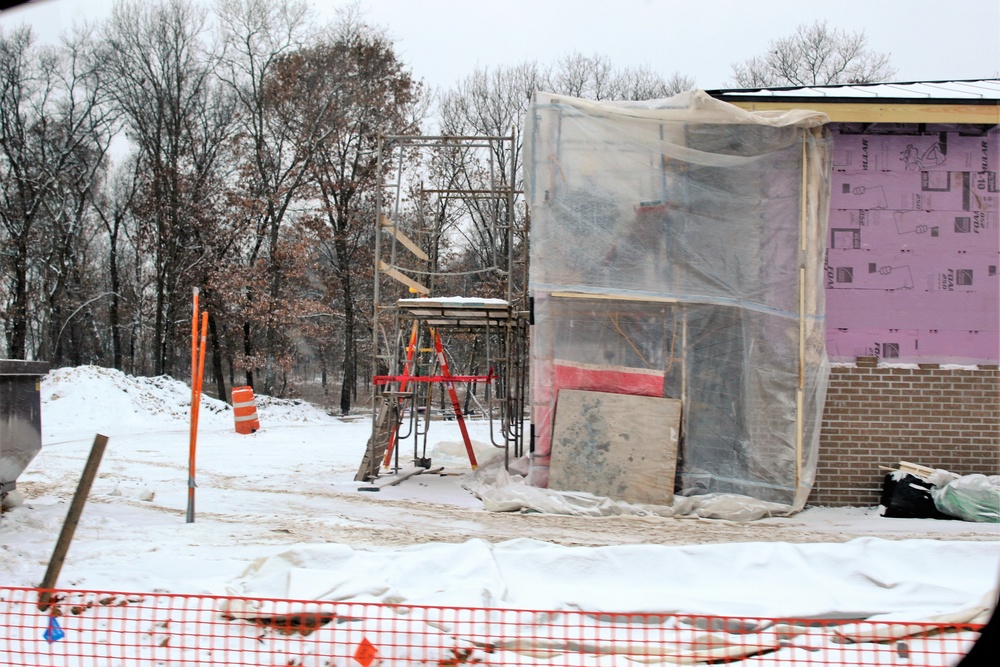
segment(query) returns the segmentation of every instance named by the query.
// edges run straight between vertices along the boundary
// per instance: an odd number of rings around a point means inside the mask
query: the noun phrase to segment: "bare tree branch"
[[[890,80],[897,72],[890,64],[890,55],[869,50],[864,32],[849,33],[838,28],[830,28],[824,19],[810,25],[801,24],[793,35],[772,41],[766,53],[732,65],[733,74],[729,82],[735,86],[749,88],[776,86],[808,86],[838,84],[869,83]]]

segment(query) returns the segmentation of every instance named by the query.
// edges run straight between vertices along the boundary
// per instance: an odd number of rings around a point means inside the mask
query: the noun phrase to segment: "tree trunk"
[[[222,364],[222,354],[219,339],[216,318],[210,314],[209,317],[209,330],[212,352],[212,368],[219,400],[226,401],[227,396]]]
[[[14,297],[13,304],[8,316],[10,323],[8,331],[8,356],[13,359],[26,359],[27,323],[27,258],[28,254],[26,240],[22,237],[19,241],[17,250],[18,256],[15,260],[14,274]]]
[[[174,311],[175,311],[174,302],[170,299],[169,294],[173,293],[173,290],[168,290],[167,297],[165,303],[164,331],[163,336],[164,345],[163,350],[163,361],[161,374],[172,375],[174,370],[174,361],[176,326]]]
[[[138,375],[138,372],[136,356],[136,345],[139,334],[139,327],[138,314],[133,313],[130,329],[129,342],[129,356],[130,362],[128,371],[132,374]]]
[[[110,271],[111,300],[109,313],[112,342],[112,364],[115,369],[122,370],[122,347],[120,325],[120,278],[118,270],[117,228],[110,236],[109,273]]]
[[[159,271],[156,282],[156,301],[154,326],[154,330],[153,334],[154,338],[153,348],[154,352],[154,375],[162,375],[164,372],[165,350],[166,344],[164,328],[165,313],[164,312],[165,292],[164,279],[161,271]]]
[[[325,351],[321,351],[320,357],[321,371],[321,384],[323,391],[324,396],[328,396],[328,384],[327,367]]]
[[[279,338],[275,313],[281,294],[281,269],[279,265],[278,254],[280,223],[272,211],[269,215],[270,222],[269,229],[267,257],[268,265],[267,269],[269,277],[268,302],[265,332],[265,371],[263,392],[273,395],[277,380],[276,358],[279,352],[278,343]]]
[[[245,321],[243,325],[244,351],[245,357],[247,361],[252,357],[253,349],[251,334],[251,326],[249,321]],[[252,367],[248,366],[245,370],[245,375],[246,385],[252,388],[254,387],[254,379]]]
[[[338,255],[338,275],[341,283],[344,314],[344,320],[343,378],[341,386],[340,406],[342,415],[347,415],[350,410],[354,385],[357,377],[354,326],[354,304],[351,286],[351,275],[349,270],[347,245],[343,240],[338,238],[335,243],[336,251]]]
[[[343,378],[341,389],[340,407],[343,415],[349,414],[353,393],[352,389],[356,383],[357,372],[356,365],[356,354],[354,338],[354,305],[350,293],[349,273],[344,280],[344,313],[345,317],[344,332]]]

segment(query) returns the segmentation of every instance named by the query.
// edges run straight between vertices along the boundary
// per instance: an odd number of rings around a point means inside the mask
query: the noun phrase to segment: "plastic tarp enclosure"
[[[829,200],[831,142],[824,114],[809,111],[749,112],[712,98],[698,90],[663,100],[608,104],[537,92],[524,122],[525,191],[531,214],[530,289],[534,302],[531,354],[533,445],[529,483],[547,487],[554,417],[560,388],[681,398],[683,406],[675,488],[678,494],[732,493],[802,509],[814,480],[821,420],[829,369],[824,334],[824,259]],[[635,415],[635,419],[656,419],[656,415]]]

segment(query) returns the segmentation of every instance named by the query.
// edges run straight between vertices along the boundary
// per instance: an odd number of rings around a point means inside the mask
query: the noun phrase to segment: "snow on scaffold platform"
[[[503,299],[466,297],[453,296],[449,297],[398,299],[397,306],[401,311],[416,319],[424,320],[428,326],[437,327],[447,326],[466,327],[475,327],[505,325],[510,323],[512,316],[509,302]]]

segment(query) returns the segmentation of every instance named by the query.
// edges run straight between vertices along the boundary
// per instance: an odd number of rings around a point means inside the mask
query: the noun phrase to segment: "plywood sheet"
[[[681,400],[590,391],[561,389],[558,394],[553,432],[549,485],[551,489],[586,492],[628,502],[667,505],[672,504],[681,411]]]

